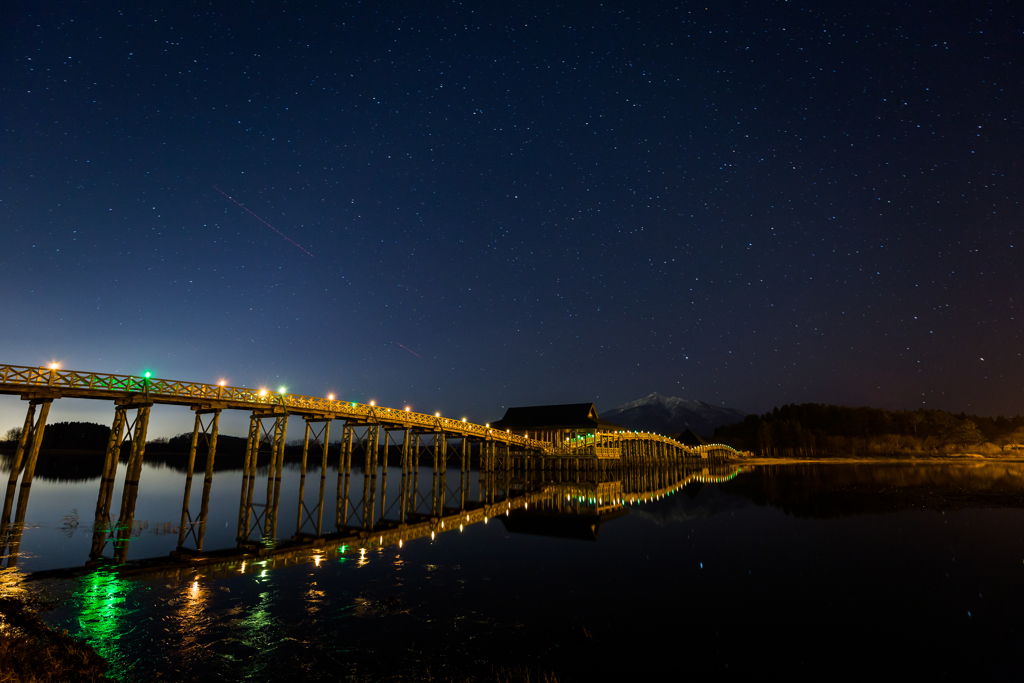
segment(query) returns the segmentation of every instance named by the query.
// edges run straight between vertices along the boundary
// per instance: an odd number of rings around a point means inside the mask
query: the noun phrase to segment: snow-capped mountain
[[[742,421],[747,414],[737,409],[715,406],[706,402],[663,396],[657,393],[652,393],[646,397],[630,402],[600,414],[601,418],[622,426],[628,429],[666,434],[682,432],[689,428],[695,433],[705,438],[711,438],[716,427]]]

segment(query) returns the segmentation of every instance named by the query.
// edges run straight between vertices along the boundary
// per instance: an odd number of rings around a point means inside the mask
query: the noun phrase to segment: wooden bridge
[[[238,548],[259,550],[279,537],[277,524],[287,425],[290,415],[304,420],[296,538],[326,539],[323,522],[332,421],[342,421],[342,443],[334,449],[337,463],[335,534],[376,533],[386,515],[387,459],[397,453],[401,464],[400,503],[385,536],[398,542],[447,523],[447,515],[467,515],[467,524],[495,513],[495,492],[501,491],[506,508],[514,499],[526,505],[534,491],[518,488],[517,482],[542,480],[577,481],[598,472],[642,472],[651,466],[669,467],[702,462],[714,455],[738,455],[725,445],[685,446],[665,436],[641,432],[583,434],[557,442],[460,420],[367,404],[248,388],[167,380],[143,376],[91,373],[51,368],[0,365],[0,394],[18,394],[29,404],[11,467],[0,526],[0,537],[6,536],[14,514],[14,528],[23,523],[50,405],[63,397],[112,401],[114,408],[112,427],[105,451],[94,525],[93,561],[103,561],[106,545],[114,545],[114,560],[123,562],[131,532],[151,410],[156,405],[188,405],[196,414],[187,463],[177,551],[201,556],[216,454],[220,413],[226,409],[251,412],[243,469],[237,524]],[[193,515],[191,491],[197,452],[206,456],[200,509]],[[117,465],[123,449],[129,450],[117,521],[111,512]],[[306,470],[311,459],[320,460],[317,502],[306,503]],[[475,458],[482,483],[476,508],[468,498],[471,463]],[[419,475],[424,460],[432,469],[429,499],[419,495]],[[262,457],[268,468],[265,500],[256,494],[257,466]],[[353,458],[362,461],[362,492],[351,492]],[[449,466],[459,465],[460,485],[453,490],[447,484]]]

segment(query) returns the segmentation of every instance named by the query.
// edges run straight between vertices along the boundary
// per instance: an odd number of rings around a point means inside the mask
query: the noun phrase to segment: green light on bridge
[[[151,377],[151,372],[149,371],[145,371],[144,373],[144,377],[148,379],[149,378]]]

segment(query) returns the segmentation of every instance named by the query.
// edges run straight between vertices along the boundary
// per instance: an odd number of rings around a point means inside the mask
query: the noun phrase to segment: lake
[[[322,512],[324,540],[313,537],[321,477],[317,462],[305,476],[304,533],[298,535],[300,466],[287,462],[282,470],[274,538],[260,538],[273,511],[254,502],[242,552],[238,548],[242,469],[216,469],[209,490],[202,556],[192,551],[198,534],[191,534],[176,558],[185,474],[173,461],[144,463],[130,528],[95,528],[100,477],[96,468],[45,466],[43,453],[14,549],[4,560],[3,592],[28,591],[53,607],[41,615],[49,624],[90,642],[122,680],[396,680],[489,680],[496,669],[522,667],[569,681],[691,676],[964,677],[979,680],[1021,680],[1024,675],[1024,463],[997,461],[943,462],[756,463],[697,458],[683,466],[575,474],[527,472],[499,476],[449,469],[436,478],[429,467],[404,475],[400,467],[381,468],[372,480],[356,469],[347,485],[345,532],[337,534],[337,470],[328,466]],[[190,518],[200,513],[204,474],[198,465],[190,500]],[[119,464],[110,510],[119,511],[126,468]],[[263,466],[255,475],[259,502],[270,472]]]

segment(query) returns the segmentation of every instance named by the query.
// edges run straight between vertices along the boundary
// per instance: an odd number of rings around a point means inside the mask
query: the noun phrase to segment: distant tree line
[[[865,454],[894,455],[931,455],[949,453],[974,453],[993,454],[1024,447],[1024,417],[982,417],[930,409],[904,411],[807,403],[784,405],[762,415],[749,415],[744,421],[715,429],[715,441],[752,451],[763,457],[829,457]]]
[[[45,450],[105,450],[111,429],[109,426],[85,422],[59,422],[46,425],[43,434],[43,442],[41,448]],[[2,440],[7,446],[13,447],[21,437],[22,427],[8,429]]]

